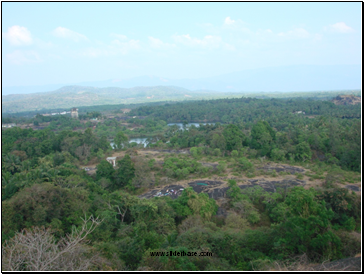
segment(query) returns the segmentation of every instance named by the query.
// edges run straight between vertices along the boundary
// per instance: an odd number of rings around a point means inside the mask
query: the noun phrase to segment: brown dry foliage
[[[31,229],[24,229],[16,234],[13,238],[3,244],[2,249],[2,270],[7,271],[84,271],[96,269],[109,269],[108,262],[102,258],[89,247],[85,244],[87,235],[91,233],[101,222],[98,218],[94,219],[91,215],[88,219],[84,218],[81,229],[74,229],[71,234],[64,237],[57,241],[53,235],[51,230],[43,227],[34,227]]]
[[[254,270],[263,271],[361,271],[361,258],[348,258],[335,261],[331,262],[327,261],[320,263],[314,263],[310,262],[306,254],[300,255],[285,261],[273,261],[263,260],[252,263]]]

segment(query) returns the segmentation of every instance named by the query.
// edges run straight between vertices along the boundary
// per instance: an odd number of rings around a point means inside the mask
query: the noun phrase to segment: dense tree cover
[[[15,127],[2,131],[2,200],[6,199],[10,197],[20,189],[37,183],[50,182],[56,182],[60,184],[67,184],[73,182],[77,184],[83,181],[77,182],[78,178],[70,179],[75,176],[82,174],[74,164],[87,162],[93,158],[98,157],[100,153],[105,152],[111,147],[105,138],[98,138],[92,133],[91,129],[87,129],[84,133],[79,132],[65,131],[56,134],[48,129],[41,130],[23,129]]]
[[[269,122],[276,120],[278,124],[284,122],[279,118],[284,117],[286,123],[292,119],[287,120],[289,113],[292,118],[295,111],[303,111],[307,115],[325,115],[333,117],[343,117],[361,118],[360,105],[336,105],[329,101],[315,101],[311,99],[273,99],[268,100],[242,97],[243,98],[208,100],[172,104],[166,104],[162,106],[143,106],[132,110],[129,114],[131,116],[147,116],[151,115],[169,122],[181,122],[185,121],[190,122],[221,122],[223,123],[256,122],[263,119]]]
[[[290,160],[305,162],[315,159],[338,165],[349,170],[360,171],[360,142],[361,138],[360,121],[354,117],[361,117],[360,105],[336,105],[328,101],[315,101],[311,99],[274,99],[266,100],[250,98],[242,98],[238,99],[224,99],[139,107],[132,110],[128,115],[140,115],[136,118],[127,120],[129,123],[127,128],[124,119],[122,124],[115,119],[108,119],[101,123],[97,123],[94,131],[97,136],[124,142],[119,148],[126,145],[126,137],[149,137],[148,142],[155,147],[167,142],[169,147],[182,148],[204,146],[203,154],[207,152],[213,155],[225,154],[244,147],[249,147],[257,151],[257,156],[265,156],[278,161]],[[73,129],[80,129],[95,126],[90,122],[83,124],[76,119],[52,116],[45,117],[39,115],[34,119],[52,119],[48,127],[52,130]],[[217,126],[192,127],[187,131],[180,131],[175,128],[166,126],[166,121],[178,122],[209,121],[221,121],[225,123],[221,127]],[[306,115],[293,113],[298,110],[305,111]],[[97,111],[88,111],[90,115],[99,115]],[[342,119],[341,117],[351,117],[354,119]]]
[[[120,149],[124,147],[125,147],[126,144],[128,140],[128,137],[121,131],[119,131],[116,135],[114,139],[114,145],[116,149]]]
[[[282,161],[287,160],[301,162],[307,162],[313,160],[325,161],[328,163],[338,165],[345,169],[359,171],[361,164],[361,145],[360,120],[355,120],[340,122],[335,118],[329,119],[321,118],[308,125],[304,123],[288,127],[287,131],[278,131],[273,128],[265,121],[260,121],[253,125],[250,131],[246,124],[230,125],[220,125],[220,124],[201,126],[197,128],[192,126],[189,130],[179,130],[169,133],[167,146],[177,148],[200,147],[198,153],[203,154],[216,156],[228,152],[232,155],[237,152],[249,148],[252,156],[256,150],[256,156],[266,156],[276,161]],[[191,151],[191,153],[195,154],[198,152]]]
[[[361,155],[360,145],[361,135],[360,124],[361,110],[360,105],[336,105],[328,101],[315,101],[311,99],[275,99],[265,100],[250,98],[242,98],[238,99],[225,99],[168,104],[161,106],[143,106],[132,110],[129,115],[149,115],[145,120],[132,119],[128,122],[144,126],[132,132],[141,136],[151,136],[151,143],[166,142],[170,147],[181,148],[204,146],[204,151],[214,155],[223,154],[245,147],[249,147],[257,151],[257,156],[266,156],[274,160],[293,160],[301,162],[306,162],[315,159],[338,165],[346,169],[359,171]],[[187,131],[171,127],[167,129],[159,119],[169,122],[223,122],[223,125],[192,127]],[[300,110],[306,114],[293,113]],[[350,117],[354,119],[341,119]]]
[[[161,197],[150,200],[140,199],[122,191],[111,192],[91,182],[87,184],[71,188],[50,183],[36,184],[22,191],[2,203],[2,231],[5,238],[21,228],[44,225],[53,229],[60,236],[69,231],[72,225],[82,225],[82,221],[77,217],[86,213],[98,214],[103,221],[89,237],[93,246],[100,251],[102,255],[110,261],[114,268],[125,269],[135,269],[142,267],[158,270],[251,270],[251,262],[263,259],[274,260],[284,259],[295,254],[305,253],[312,258],[338,259],[342,257],[342,244],[340,234],[333,230],[332,222],[335,214],[322,200],[323,194],[301,188],[294,188],[286,194],[286,198],[277,193],[265,193],[259,188],[244,192],[232,181],[228,194],[231,210],[226,220],[222,222],[215,218],[217,207],[215,201],[203,193],[197,195],[192,189],[187,188],[177,199],[173,200],[168,197]],[[153,257],[149,253],[159,251],[211,252],[214,256],[201,258],[189,257]],[[252,230],[252,225],[258,222],[266,210],[271,216],[272,225]],[[356,210],[360,210],[357,197],[353,196],[348,204]],[[263,204],[267,205],[262,213],[258,208]],[[355,214],[347,212],[348,218],[354,218]],[[329,197],[325,196],[331,204],[336,202]]]
[[[128,135],[132,137],[145,136],[150,136],[152,135],[160,139],[161,138],[161,134],[164,130],[166,127],[167,123],[164,121],[160,119],[149,118],[141,119],[138,118],[128,119],[128,123],[134,127],[139,126],[138,128],[134,128],[134,130],[129,132],[128,131]]]
[[[86,114],[79,114],[78,118],[81,120],[94,119],[98,118],[102,118],[102,114],[98,111],[92,111],[90,112],[86,112]]]
[[[334,116],[348,109],[332,106],[329,102],[303,101],[285,101],[290,112],[284,114],[285,105],[278,100],[258,100],[246,99],[208,101],[209,108],[204,117],[218,113],[227,122],[180,129],[166,126],[166,122],[156,118],[159,110],[164,113],[163,107],[144,107],[135,110],[151,116],[145,119],[133,119],[129,122],[140,127],[151,136],[152,146],[167,149],[186,149],[190,154],[172,154],[159,161],[141,156],[134,151],[123,146],[128,138],[128,131],[114,119],[98,124],[94,130],[89,127],[84,131],[59,130],[54,132],[49,128],[38,130],[14,128],[2,130],[2,241],[13,239],[6,245],[7,251],[15,242],[21,230],[34,232],[51,231],[53,236],[44,239],[52,239],[52,244],[60,243],[77,229],[82,230],[84,223],[80,216],[98,216],[101,222],[87,236],[89,249],[79,248],[75,258],[92,258],[97,254],[101,256],[103,266],[94,266],[89,269],[130,270],[251,270],[254,262],[285,260],[304,253],[313,261],[333,260],[349,256],[348,249],[354,254],[360,252],[360,245],[347,233],[359,227],[361,216],[361,198],[345,189],[334,187],[334,183],[341,182],[341,168],[357,171],[361,169],[361,125],[358,119],[339,119]],[[269,193],[258,187],[241,189],[234,180],[230,180],[225,201],[220,206],[226,210],[228,216],[217,215],[218,204],[205,193],[198,194],[191,188],[186,188],[178,198],[172,199],[168,196],[141,199],[137,197],[138,191],[163,183],[173,182],[193,176],[204,178],[213,174],[223,174],[228,166],[234,172],[247,175],[254,173],[254,162],[257,158],[294,163],[310,163],[316,160],[317,168],[324,164],[334,166],[326,175],[324,188],[306,190],[300,186]],[[109,127],[118,150],[125,150],[125,156],[119,158],[115,167],[104,159],[110,148],[107,132]],[[318,114],[325,109],[331,109],[331,114],[310,119],[291,113],[294,109],[308,111],[305,106]],[[213,256],[152,256],[150,252],[208,252]],[[98,163],[95,175],[89,175],[78,166],[93,160]],[[206,107],[200,102],[181,104],[187,110],[196,110],[196,115]],[[173,118],[180,105],[176,104],[164,107]],[[209,158],[217,164],[215,168],[200,162]],[[239,115],[252,109],[251,119]],[[64,118],[49,121],[66,125]],[[191,121],[192,117],[180,117],[184,121]],[[96,134],[99,128],[107,134]],[[21,248],[17,254],[24,254]]]

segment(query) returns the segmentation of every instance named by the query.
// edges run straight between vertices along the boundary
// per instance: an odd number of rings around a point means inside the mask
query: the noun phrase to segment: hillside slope
[[[29,94],[16,94],[3,96],[2,101],[2,112],[8,113],[46,109],[67,108],[84,106],[88,106],[108,104],[126,104],[146,102],[151,102],[169,100],[177,100],[200,99],[204,98],[210,94],[216,94],[212,91],[203,91],[193,92],[183,88],[159,86],[151,87],[137,87],[126,89],[127,88],[109,87],[103,88],[76,86],[66,86],[54,91]]]
[[[356,96],[352,95],[339,95],[333,99],[332,102],[337,105],[352,105],[361,104],[361,97]]]

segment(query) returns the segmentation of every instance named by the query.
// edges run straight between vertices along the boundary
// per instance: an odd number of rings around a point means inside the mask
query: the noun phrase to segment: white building
[[[116,158],[118,157],[107,157],[106,160],[113,165],[114,168],[116,165]]]

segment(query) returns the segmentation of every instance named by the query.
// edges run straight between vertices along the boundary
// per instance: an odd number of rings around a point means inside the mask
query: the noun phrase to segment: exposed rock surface
[[[303,173],[306,171],[302,168],[297,167],[293,166],[280,164],[273,164],[269,163],[260,168],[258,169],[262,169],[266,171],[271,171],[275,170],[277,173],[282,172],[288,172],[292,174],[299,173]]]
[[[268,180],[262,179],[252,179],[247,181],[251,182],[251,186],[256,186],[256,185],[260,186],[265,190],[268,192],[276,192],[277,188],[281,188],[286,189],[290,187],[299,186],[305,186],[306,182],[304,180],[292,179],[275,180],[267,179]],[[240,188],[245,188],[250,186],[241,185]]]
[[[138,197],[143,198],[150,198],[158,196],[169,196],[173,199],[177,198],[182,192],[185,187],[192,187],[195,192],[200,193],[207,193],[210,198],[217,199],[226,197],[226,193],[229,188],[228,184],[222,181],[206,180],[198,180],[187,183],[186,185],[179,184],[169,185],[162,188],[155,189],[148,192]],[[278,187],[283,189],[296,186],[305,186],[306,182],[302,180],[294,179],[288,179],[278,180],[266,179],[262,178],[260,179],[251,179],[246,182],[242,184],[237,185],[242,189],[257,186],[261,186],[265,190],[269,192],[276,192]]]
[[[361,191],[361,188],[357,186],[353,185],[347,185],[344,187],[350,190],[357,191]]]
[[[168,153],[185,154],[190,154],[190,151],[187,149],[178,149],[180,150],[172,149],[148,149],[145,151],[152,151],[157,152]]]
[[[147,193],[137,196],[140,198],[145,198],[149,199],[149,198],[165,196],[169,196],[173,199],[174,199],[181,195],[181,194],[184,189],[185,188],[181,185],[169,185],[162,188],[160,188],[149,191]]]

